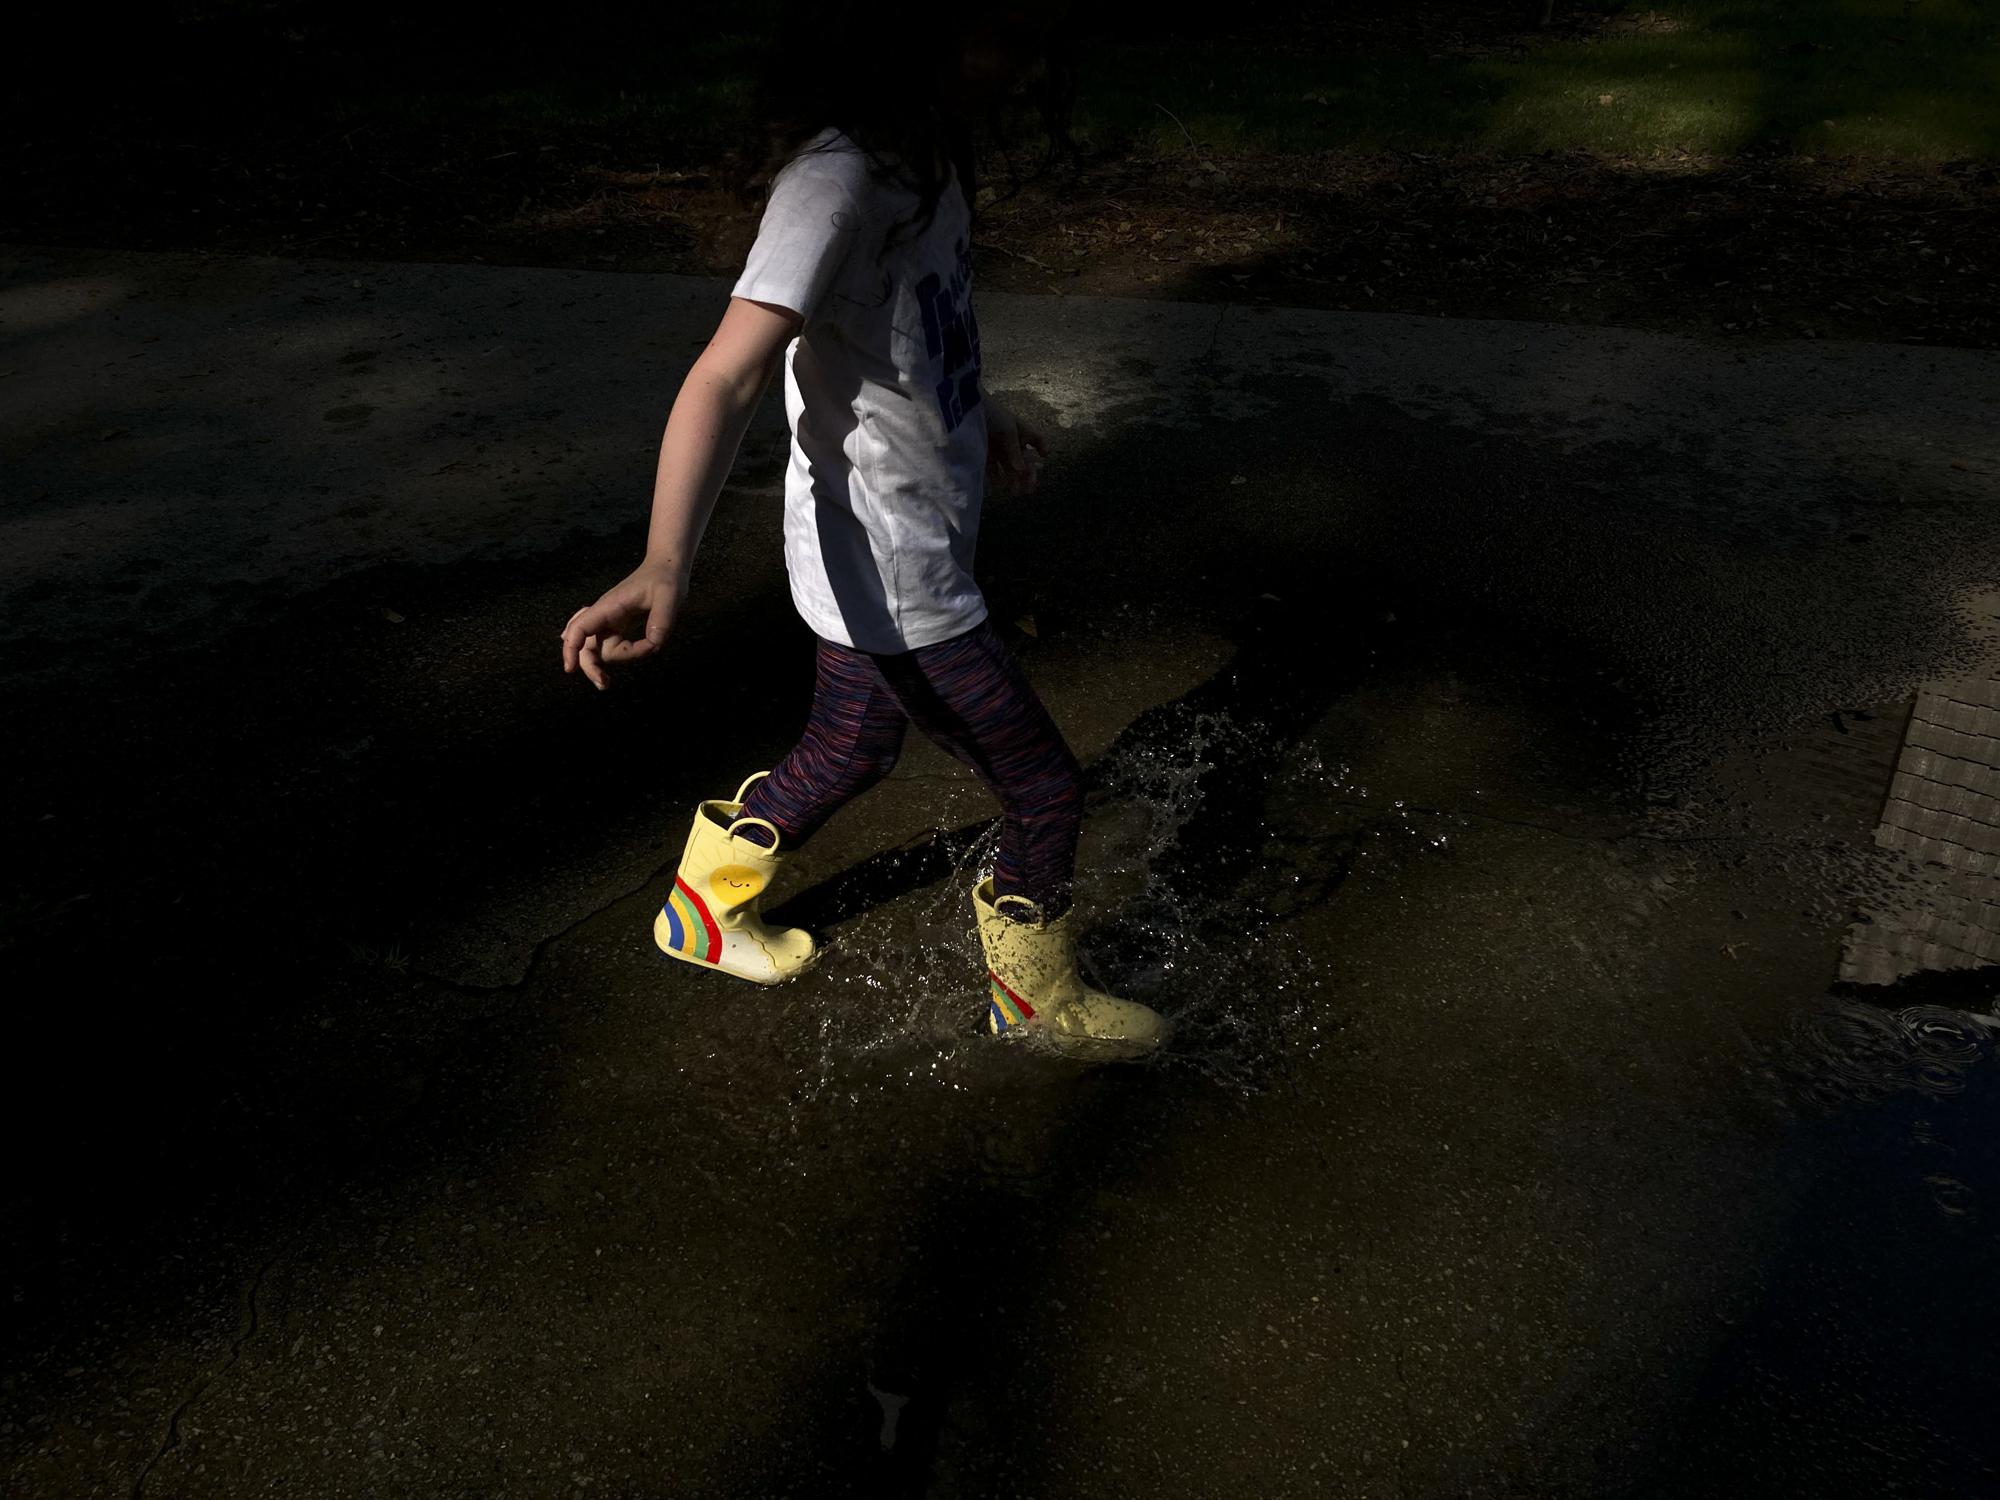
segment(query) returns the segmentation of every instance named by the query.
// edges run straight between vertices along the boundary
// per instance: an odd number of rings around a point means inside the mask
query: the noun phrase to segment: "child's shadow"
[[[935,884],[967,868],[979,846],[987,840],[998,821],[998,815],[952,830],[938,830],[895,848],[880,851],[816,884],[793,894],[763,913],[773,926],[800,926],[817,933]]]
[[[1380,634],[1372,609],[1307,609],[1270,598],[1253,604],[1239,623],[1236,650],[1213,676],[1181,697],[1141,713],[1085,771],[1088,809],[1143,793],[1130,768],[1178,761],[1198,739],[1217,740],[1212,766],[1200,774],[1200,795],[1170,841],[1151,860],[1152,873],[1185,904],[1218,906],[1255,877],[1268,835],[1265,812],[1310,728],[1361,680]],[[766,915],[774,923],[821,931],[963,872],[998,821],[997,815],[874,854],[783,901]],[[1316,848],[1325,867],[1307,872],[1305,905],[1329,897],[1346,872],[1345,850],[1323,845]],[[1236,916],[1255,925],[1271,915],[1255,905]]]

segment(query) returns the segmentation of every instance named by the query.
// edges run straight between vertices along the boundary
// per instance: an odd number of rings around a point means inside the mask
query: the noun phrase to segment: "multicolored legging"
[[[815,694],[801,742],[748,794],[742,813],[768,820],[780,830],[786,847],[802,844],[841,806],[888,775],[897,761],[910,722],[976,772],[1002,803],[1003,819],[995,866],[995,895],[1020,894],[1037,903],[1048,919],[1068,909],[1084,799],[1081,768],[1047,710],[987,620],[951,640],[893,655],[874,655],[822,639],[818,646]],[[751,826],[742,833],[768,845],[766,831]]]

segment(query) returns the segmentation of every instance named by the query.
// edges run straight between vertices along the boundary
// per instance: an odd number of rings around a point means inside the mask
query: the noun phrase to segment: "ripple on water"
[[[1946,1221],[1965,1222],[1976,1217],[1981,1182],[1991,1183],[1991,1127],[2000,1081],[1992,1066],[2000,1056],[2000,1016],[1925,1004],[1893,1009],[1857,998],[1825,999],[1796,1018],[1779,1070],[1789,1094],[1828,1117],[1849,1117],[1860,1138],[1893,1139],[1900,1142],[1890,1159],[1905,1164],[1933,1207]]]
[[[1807,1010],[1798,1018],[1790,1043],[1789,1070],[1801,1092],[1814,1103],[1829,1108],[1879,1101],[1901,1091],[1942,1098],[1963,1093],[1976,1069],[1994,1055],[2000,1036],[2000,1018],[1928,1004],[1892,1010],[1853,999],[1835,998]]]

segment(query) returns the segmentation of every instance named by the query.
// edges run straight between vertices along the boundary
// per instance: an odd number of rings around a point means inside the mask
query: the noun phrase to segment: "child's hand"
[[[561,634],[564,673],[580,670],[600,691],[609,687],[604,666],[637,660],[655,653],[663,646],[679,608],[683,585],[676,569],[647,563],[610,589],[594,604],[576,611]]]
[[[1039,465],[1048,455],[1048,443],[1039,431],[1022,422],[1005,408],[987,398],[981,402],[987,413],[989,474],[998,477],[1004,487],[1022,492],[1033,491],[1037,486]]]

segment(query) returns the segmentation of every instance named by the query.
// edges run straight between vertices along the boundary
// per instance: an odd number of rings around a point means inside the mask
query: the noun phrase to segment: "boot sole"
[[[1032,1026],[1017,1027],[996,1035],[996,1040],[1009,1041],[1052,1053],[1070,1060],[1090,1063],[1141,1060],[1160,1052],[1171,1036],[1171,1031],[1151,1042],[1137,1043],[1123,1040],[1073,1037]]]
[[[714,963],[672,949],[661,947],[656,943],[656,950],[663,955],[709,972],[715,972],[762,987],[773,987],[792,981],[817,966],[823,951],[816,947],[812,956],[798,968],[769,978],[761,978],[736,972]]]

